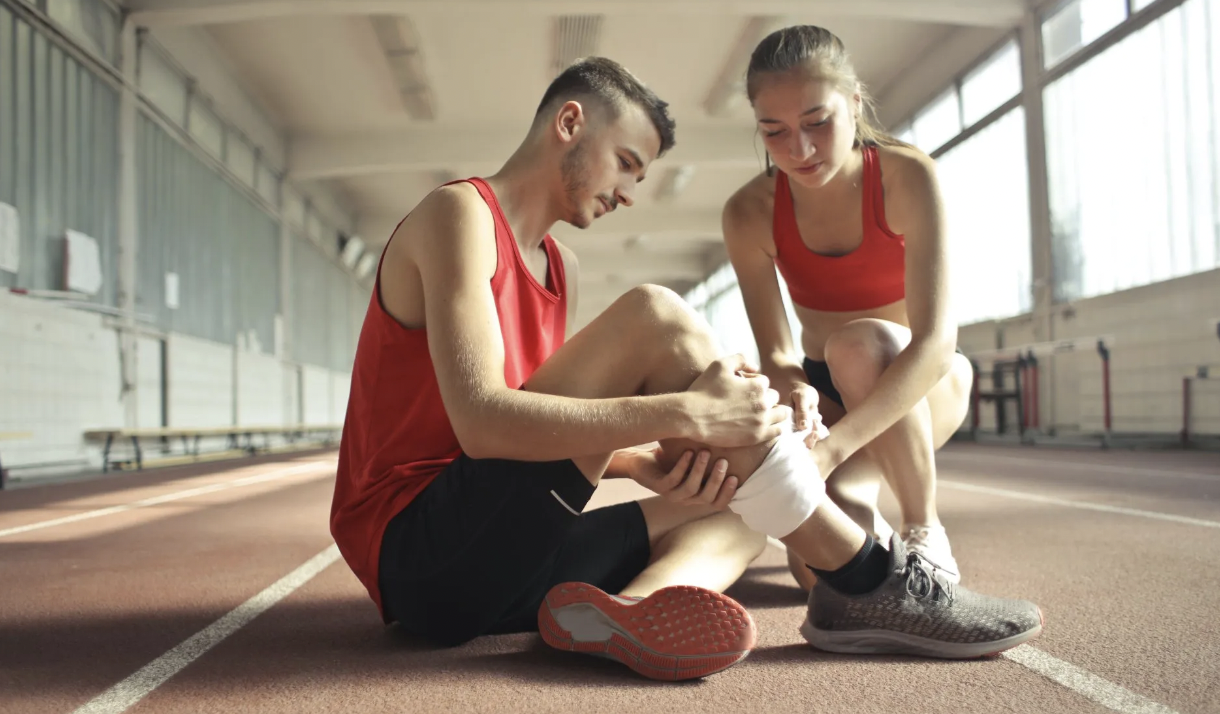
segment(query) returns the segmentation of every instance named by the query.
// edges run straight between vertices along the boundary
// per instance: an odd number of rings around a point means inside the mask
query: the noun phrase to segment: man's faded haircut
[[[592,97],[601,101],[615,118],[627,104],[633,104],[646,111],[661,139],[660,156],[675,145],[675,122],[668,114],[668,103],[662,100],[619,63],[603,57],[590,57],[576,61],[553,80],[543,97],[536,112],[535,119],[550,107],[558,103]]]

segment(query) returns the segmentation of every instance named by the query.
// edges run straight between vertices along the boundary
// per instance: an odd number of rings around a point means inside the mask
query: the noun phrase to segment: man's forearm
[[[468,406],[465,414],[455,420],[454,426],[463,450],[474,458],[496,458],[526,461],[548,461],[613,452],[633,446],[670,438],[690,438],[690,420],[684,394],[673,394],[605,399],[579,399],[504,389]]]

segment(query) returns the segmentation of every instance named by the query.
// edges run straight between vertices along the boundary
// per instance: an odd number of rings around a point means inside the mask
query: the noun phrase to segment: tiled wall
[[[280,360],[272,356],[242,352],[237,352],[237,423],[246,426],[265,426],[283,423],[284,411],[284,366]]]
[[[6,293],[0,295],[0,383],[0,432],[31,432],[31,438],[0,442],[5,469],[25,464],[69,464],[90,462],[90,454],[81,436],[84,429],[122,423],[124,412],[120,397],[119,343],[115,332],[105,327],[101,316],[62,308]]]
[[[171,334],[167,339],[167,358],[169,374],[168,419],[170,427],[201,427],[233,424],[235,415],[234,374],[234,351],[232,347],[197,338]]]
[[[0,455],[4,468],[51,473],[101,467],[100,447],[84,441],[83,432],[93,428],[114,428],[124,426],[125,412],[121,396],[121,371],[118,335],[101,316],[5,292],[0,293],[0,400],[0,432],[30,432],[30,438],[0,441]],[[317,367],[288,364],[265,354],[236,353],[231,346],[171,333],[165,339],[164,366],[161,339],[142,336],[138,342],[137,384],[138,426],[162,426],[162,368],[165,372],[168,425],[172,427],[202,427],[299,423],[304,409],[307,424],[335,424],[343,421],[350,376]]]
[[[331,422],[331,389],[330,374],[328,370],[310,365],[302,366],[302,410],[303,422],[307,424],[321,424]]]

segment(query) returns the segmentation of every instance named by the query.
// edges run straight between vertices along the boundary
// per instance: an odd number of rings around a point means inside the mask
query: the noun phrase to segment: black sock
[[[870,535],[866,534],[865,542],[859,552],[845,565],[834,571],[824,571],[809,567],[817,576],[838,592],[849,595],[860,595],[870,592],[880,586],[888,576],[890,556],[889,552],[873,539]]]

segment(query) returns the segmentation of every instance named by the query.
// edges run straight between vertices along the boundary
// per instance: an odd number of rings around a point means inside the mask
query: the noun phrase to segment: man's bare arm
[[[383,266],[383,284],[389,271],[419,269],[429,347],[446,410],[463,449],[473,457],[542,461],[611,452],[623,447],[671,438],[687,438],[715,445],[734,446],[758,443],[779,434],[779,426],[758,418],[766,410],[744,402],[737,411],[717,400],[718,389],[664,395],[591,400],[524,392],[505,385],[503,343],[489,279],[495,268],[494,225],[489,211],[473,189],[461,184],[440,189],[423,202],[399,231],[410,249],[396,253],[402,260]],[[752,415],[758,426],[752,430],[739,427],[749,418],[718,416],[733,411]],[[769,397],[754,389],[759,403]],[[732,363],[721,363],[719,369],[733,369]]]

